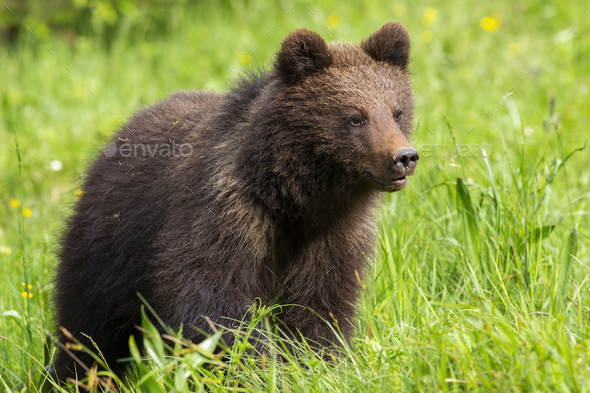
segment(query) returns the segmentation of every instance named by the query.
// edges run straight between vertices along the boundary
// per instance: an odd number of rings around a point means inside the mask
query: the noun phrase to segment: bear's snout
[[[398,173],[402,176],[412,176],[416,167],[419,156],[415,148],[411,147],[407,147],[398,151],[390,156],[391,160],[392,167],[394,172]]]

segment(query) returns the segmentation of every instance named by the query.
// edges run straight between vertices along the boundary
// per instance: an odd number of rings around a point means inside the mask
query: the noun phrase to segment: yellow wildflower
[[[30,217],[32,215],[32,211],[30,209],[26,208],[25,207],[22,211],[23,216],[26,217]]]
[[[18,208],[20,206],[20,202],[18,200],[14,199],[12,199],[11,202],[11,206],[14,208]]]
[[[242,52],[240,54],[239,52],[238,58],[239,62],[244,65],[248,65],[251,61],[251,56],[248,54],[250,53]]]
[[[333,13],[329,15],[326,21],[326,23],[328,26],[333,28],[338,26],[341,20],[341,18],[339,14],[337,13]]]
[[[27,299],[27,298],[29,299],[33,297],[33,293],[29,291],[31,291],[33,287],[32,284],[30,284],[26,285],[23,281],[21,284],[22,286],[25,290],[21,293],[24,298]]]
[[[74,195],[78,198],[80,198],[81,197],[83,193],[82,190],[78,190],[74,192]]]
[[[434,36],[431,30],[427,29],[426,29],[422,31],[420,35],[420,39],[424,42],[426,43],[431,42]]]
[[[501,18],[499,14],[494,14],[491,16],[482,18],[480,23],[482,28],[487,31],[492,33],[497,32],[501,24]]]
[[[424,15],[422,20],[422,24],[426,27],[427,27],[431,26],[434,21],[436,20],[437,16],[437,11],[433,8],[430,7],[425,10]]]

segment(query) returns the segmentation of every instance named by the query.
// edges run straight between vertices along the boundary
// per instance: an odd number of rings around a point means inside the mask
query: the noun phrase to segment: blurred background
[[[3,74],[0,83],[0,168],[2,172],[0,217],[6,217],[15,194],[17,173],[13,138],[18,132],[23,158],[24,187],[29,191],[32,215],[46,215],[43,210],[63,201],[64,194],[75,192],[74,175],[81,173],[107,137],[135,111],[176,91],[197,89],[225,91],[244,70],[269,67],[282,39],[291,31],[302,26],[319,32],[327,41],[342,40],[358,42],[389,20],[401,21],[409,30],[413,43],[411,67],[415,83],[417,102],[416,143],[449,143],[450,136],[439,112],[447,113],[457,131],[458,143],[490,143],[500,155],[504,144],[492,124],[503,116],[513,117],[523,137],[540,141],[530,146],[531,153],[556,146],[542,144],[550,127],[564,127],[564,145],[583,144],[589,113],[588,99],[590,79],[590,19],[584,2],[491,1],[486,3],[457,0],[449,2],[423,1],[292,1],[270,2],[253,1],[57,0],[52,2],[8,0],[0,11],[0,62]],[[34,206],[49,197],[50,204]],[[514,118],[517,110],[523,119]]]
[[[32,215],[43,215],[75,188],[74,175],[81,173],[107,137],[135,111],[178,90],[199,89],[225,91],[244,70],[269,67],[284,35],[301,26],[317,31],[328,41],[342,40],[358,42],[389,20],[401,21],[409,30],[413,43],[411,68],[414,77],[417,101],[416,143],[446,143],[451,140],[439,112],[448,114],[457,130],[458,143],[490,143],[500,155],[504,146],[492,123],[500,117],[521,114],[521,136],[541,142],[530,146],[531,152],[556,146],[542,144],[550,127],[564,127],[564,144],[583,144],[589,113],[588,99],[590,78],[590,18],[584,2],[491,1],[486,3],[457,0],[447,2],[425,1],[288,1],[274,2],[252,1],[58,0],[52,1],[8,0],[0,11],[0,62],[3,74],[0,83],[0,169],[3,174],[0,184],[0,217],[6,217],[15,194],[17,173],[13,138],[17,131],[23,155],[24,186],[29,192]],[[35,206],[47,198],[52,203]]]

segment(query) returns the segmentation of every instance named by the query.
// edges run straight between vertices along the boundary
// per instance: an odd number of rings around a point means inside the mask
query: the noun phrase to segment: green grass
[[[280,337],[265,361],[249,354],[245,340],[228,349],[232,360],[224,364],[190,347],[151,335],[146,338],[151,360],[118,386],[121,391],[310,391],[590,391],[589,256],[590,175],[587,149],[571,154],[588,140],[590,68],[590,6],[582,2],[552,3],[493,1],[483,4],[459,0],[438,4],[421,1],[406,2],[403,15],[396,3],[379,1],[262,4],[250,0],[168,7],[170,29],[160,35],[149,28],[150,21],[139,18],[119,20],[114,38],[106,44],[101,34],[78,36],[49,30],[33,18],[25,20],[34,35],[24,28],[18,42],[0,46],[0,174],[0,390],[38,390],[42,367],[48,360],[46,331],[53,332],[51,297],[58,236],[73,203],[81,174],[113,131],[137,109],[181,89],[226,90],[239,74],[253,67],[268,67],[282,37],[302,25],[320,33],[327,40],[359,41],[390,19],[400,20],[408,29],[413,41],[412,70],[417,99],[415,143],[422,155],[417,172],[405,190],[386,197],[379,221],[379,249],[364,286],[353,343],[337,362],[326,362],[307,349],[279,364],[273,356],[282,351]],[[496,13],[502,20],[497,32],[486,32],[479,22]],[[473,144],[488,144],[494,149],[489,158],[475,157]],[[471,147],[466,157],[450,156],[448,151],[465,143]],[[424,14],[428,7],[436,9],[436,17],[427,28]],[[174,357],[164,357],[163,344],[171,345]],[[425,145],[442,145],[431,158]],[[54,159],[64,164],[60,171],[50,169]],[[23,160],[16,159],[15,131]]]

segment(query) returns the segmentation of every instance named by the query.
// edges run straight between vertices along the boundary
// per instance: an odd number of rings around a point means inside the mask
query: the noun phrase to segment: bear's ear
[[[393,22],[389,21],[379,30],[362,42],[361,48],[374,59],[378,61],[384,61],[405,70],[409,62],[410,44],[410,39],[407,31],[401,23]]]
[[[288,82],[293,82],[303,76],[320,70],[329,67],[332,62],[332,56],[326,42],[322,39],[320,35],[306,29],[298,29],[287,36],[282,43],[281,50],[278,52],[275,63],[275,70],[279,76]]]

